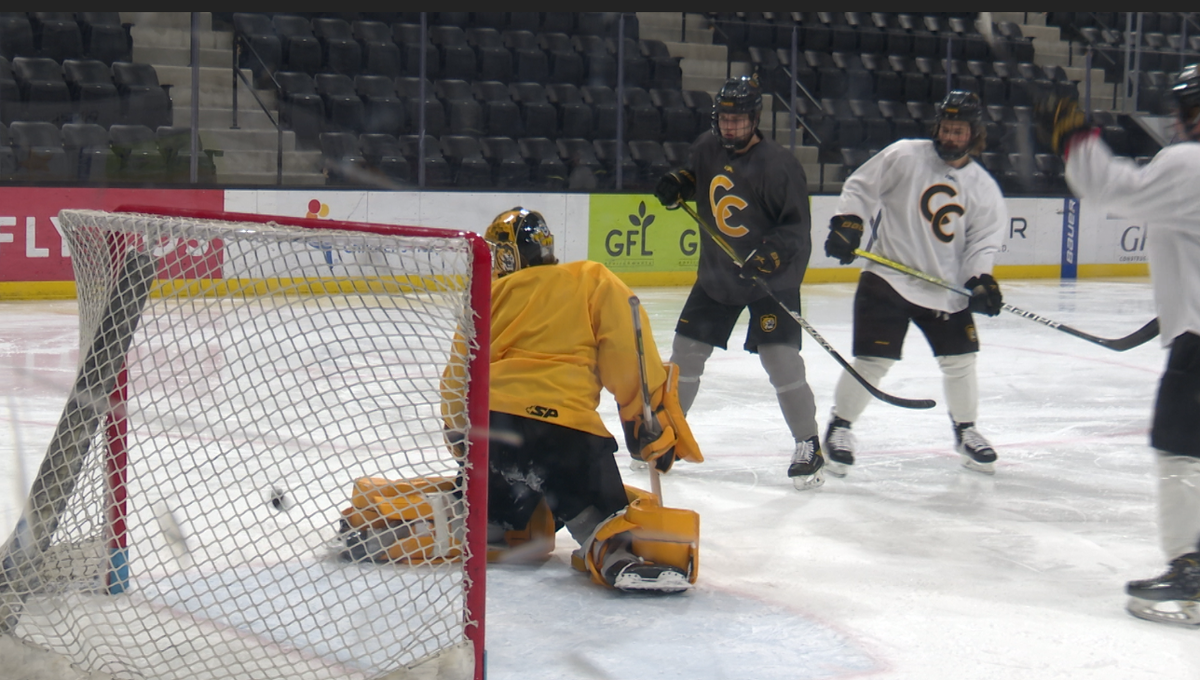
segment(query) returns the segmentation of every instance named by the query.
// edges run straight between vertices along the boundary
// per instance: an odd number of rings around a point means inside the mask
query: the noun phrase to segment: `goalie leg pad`
[[[630,501],[629,505],[600,524],[580,551],[573,555],[572,563],[575,568],[589,573],[593,581],[610,588],[617,587],[616,577],[629,574],[623,589],[679,591],[681,580],[694,585],[698,575],[699,517],[695,511],[662,507],[655,496],[643,490],[625,486]],[[666,574],[657,576],[658,585],[648,583],[640,576],[632,578],[638,570],[612,569],[619,555],[626,551],[646,564],[672,568]]]
[[[464,529],[460,513],[453,510],[461,505],[454,478],[426,477],[395,481],[372,477],[356,479],[351,496],[351,507],[343,510],[338,533],[347,548],[342,554],[345,559],[381,562],[432,563],[461,559]]]
[[[496,562],[530,562],[547,560],[555,548],[555,520],[544,496],[535,509],[527,526],[520,530],[504,530],[502,543],[488,546],[487,561],[491,563]]]

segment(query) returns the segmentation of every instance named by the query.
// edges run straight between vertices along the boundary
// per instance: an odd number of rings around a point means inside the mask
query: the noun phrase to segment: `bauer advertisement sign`
[[[2,187],[0,191],[0,297],[71,297],[74,293],[72,284],[74,277],[70,251],[58,228],[57,215],[62,208],[112,210],[124,205],[170,206],[175,208],[222,209],[224,192],[219,190],[165,190],[29,187]],[[156,244],[155,249],[170,259],[199,258],[200,262],[209,259],[208,244]],[[28,285],[55,281],[63,286]]]
[[[699,230],[694,221],[683,210],[667,211],[653,195],[593,195],[590,200],[588,259],[601,262],[628,283],[635,285],[664,285],[694,280],[699,251]]]

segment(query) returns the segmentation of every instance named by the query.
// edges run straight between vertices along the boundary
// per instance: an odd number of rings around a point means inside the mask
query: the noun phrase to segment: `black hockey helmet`
[[[1191,128],[1200,122],[1200,64],[1194,63],[1186,66],[1175,76],[1172,88],[1172,94],[1178,107],[1178,116],[1185,128],[1185,133],[1190,138],[1194,137],[1191,133]]]
[[[557,263],[553,250],[553,237],[541,213],[518,206],[499,214],[489,226],[484,236],[493,252],[493,278],[499,278],[525,267]]]
[[[713,132],[728,150],[742,149],[752,138],[760,120],[762,108],[762,92],[757,80],[750,76],[728,79],[718,92],[714,101],[711,124]],[[719,117],[721,113],[743,113],[750,114],[751,128],[746,136],[728,140],[722,136],[719,126]]]
[[[972,92],[961,90],[952,90],[936,107],[935,123],[932,134],[938,155],[945,161],[955,161],[969,154],[976,155],[982,151],[986,142],[986,129],[982,121],[983,108],[979,97]],[[950,120],[969,122],[971,129],[971,139],[964,148],[949,148],[943,145],[937,137],[941,122]]]

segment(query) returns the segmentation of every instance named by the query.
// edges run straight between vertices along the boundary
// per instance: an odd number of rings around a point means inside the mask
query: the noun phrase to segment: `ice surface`
[[[567,566],[574,543],[564,530],[549,561],[537,566],[496,565],[489,569],[487,630],[488,680],[572,678],[794,679],[798,678],[1151,680],[1200,677],[1200,632],[1140,621],[1124,613],[1124,581],[1159,574],[1166,563],[1158,547],[1152,455],[1147,445],[1149,417],[1165,353],[1157,341],[1120,354],[1011,314],[977,320],[983,348],[979,357],[980,429],[1000,454],[994,478],[965,470],[959,464],[936,365],[920,332],[910,331],[904,358],[883,381],[882,389],[901,396],[935,398],[939,406],[920,412],[873,402],[854,426],[861,453],[847,479],[830,478],[820,490],[797,492],[784,472],[793,446],[758,358],[741,350],[746,320],[735,329],[729,351],[715,351],[688,419],[707,459],[702,465],[680,464],[661,481],[666,504],[698,510],[701,516],[700,580],[691,592],[673,596],[626,595],[601,589]],[[0,449],[0,526],[7,533],[49,440],[76,368],[78,333],[74,302],[0,303]],[[1155,316],[1148,280],[1001,281],[1006,302],[1096,335],[1119,338]],[[852,284],[823,284],[803,288],[804,317],[849,360]],[[637,289],[664,360],[668,358],[675,319],[688,291],[682,287]],[[807,336],[803,352],[824,429],[840,367]],[[645,472],[628,471],[624,449],[617,454],[627,483],[649,488]],[[611,430],[619,434],[615,403],[606,397],[602,409]]]

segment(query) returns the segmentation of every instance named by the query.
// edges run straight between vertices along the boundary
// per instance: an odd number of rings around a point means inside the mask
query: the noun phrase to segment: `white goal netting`
[[[63,210],[59,226],[71,246],[80,310],[80,370],[21,517],[3,548],[0,578],[0,632],[67,658],[80,669],[137,679],[477,677],[481,665],[484,505],[474,500],[486,483],[486,447],[469,424],[486,413],[486,330],[490,268],[486,249],[474,234],[424,229],[223,215],[223,219]]]

